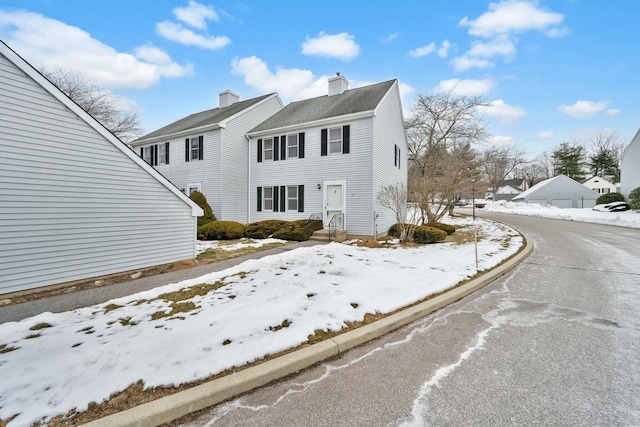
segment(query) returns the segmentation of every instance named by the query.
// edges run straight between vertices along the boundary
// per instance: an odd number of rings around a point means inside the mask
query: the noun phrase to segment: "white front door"
[[[334,216],[341,214],[334,223],[338,229],[343,229],[346,216],[346,181],[343,180],[339,181],[323,181],[323,198],[324,204],[323,213],[323,223],[324,227],[328,227],[330,222]]]

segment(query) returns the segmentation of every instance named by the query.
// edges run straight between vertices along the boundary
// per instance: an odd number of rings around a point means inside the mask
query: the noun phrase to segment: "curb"
[[[525,242],[524,248],[512,258],[481,276],[429,300],[372,323],[329,339],[221,378],[191,388],[85,424],[88,427],[123,427],[127,426],[152,427],[173,421],[191,413],[204,409],[287,376],[377,338],[455,302],[483,287],[510,271],[526,259],[533,250],[533,245],[528,237],[521,233]]]

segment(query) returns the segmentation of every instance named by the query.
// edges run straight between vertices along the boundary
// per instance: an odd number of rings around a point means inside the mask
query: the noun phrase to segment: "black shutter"
[[[257,144],[257,162],[262,162],[262,149],[263,149],[262,145],[263,141],[262,139],[258,139]]]
[[[304,185],[298,185],[298,212],[304,212]]]
[[[144,147],[140,147],[140,157],[144,159]]]
[[[190,141],[188,137],[185,141],[185,162],[189,162],[190,160]]]
[[[321,156],[327,156],[327,129],[325,128],[326,129],[321,129]]]
[[[260,212],[262,211],[262,187],[257,187],[257,211]]]
[[[286,144],[286,136],[284,135],[280,137],[281,145],[281,160],[286,160],[287,145]]]
[[[166,142],[165,145],[165,164],[169,164],[169,142]]]
[[[278,161],[279,159],[279,136],[278,138],[277,136],[273,138],[273,159],[274,161]]]
[[[153,166],[157,166],[158,164],[158,154],[159,148],[158,150],[158,145],[153,145],[152,148],[152,162]]]
[[[279,204],[279,195],[278,188],[279,187],[275,186],[273,187],[272,187],[273,207],[273,212],[278,212]]]
[[[298,157],[300,158],[304,158],[304,149],[305,145],[304,141],[305,133],[303,132],[298,134],[298,142],[299,146],[298,151]]]
[[[347,125],[343,126],[343,154],[348,154],[350,151],[350,125]]]
[[[281,186],[280,189],[280,210],[281,212],[285,212],[286,210],[286,200],[287,202],[286,194],[286,188],[285,186]]]
[[[398,169],[402,168],[401,167],[401,151],[399,147],[398,148]]]
[[[397,167],[398,165],[398,146],[396,145],[394,145],[394,166]]]
[[[203,160],[203,136],[201,136],[203,135],[199,136],[199,160]]]

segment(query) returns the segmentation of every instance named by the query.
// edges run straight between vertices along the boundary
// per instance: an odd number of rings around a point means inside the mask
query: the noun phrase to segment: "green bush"
[[[285,224],[282,228],[273,233],[273,237],[279,239],[297,241],[304,241],[309,240],[314,231],[309,227],[306,226],[306,220],[303,222],[289,222]]]
[[[438,222],[430,222],[424,225],[426,225],[426,226],[439,229],[445,231],[447,235],[453,234],[456,231],[455,226]]]
[[[388,235],[391,237],[400,237],[401,228],[400,227],[400,223],[396,223],[391,226],[388,231]],[[411,224],[405,223],[403,224],[405,229],[411,226]]]
[[[304,226],[310,228],[312,233],[315,231],[323,229],[323,225],[322,220],[312,220],[303,219],[294,221],[293,222],[301,226]]]
[[[259,239],[263,239],[267,238],[283,227],[288,222],[283,220],[265,220],[257,222],[248,224],[245,229],[245,236],[249,238]]]
[[[603,194],[596,199],[596,204],[606,204],[614,202],[620,202],[618,201],[624,202],[625,200],[624,196],[620,193],[616,192],[610,192],[612,193],[607,193]]]
[[[629,193],[629,200],[630,208],[635,211],[640,211],[640,187],[637,187]]]
[[[421,244],[427,244],[439,242],[446,240],[447,233],[443,230],[427,226],[419,226],[414,230],[413,237],[413,242]]]
[[[197,205],[203,209],[204,215],[197,218],[197,226],[199,227],[212,221],[216,221],[216,218],[212,211],[212,210],[205,197],[204,194],[198,191],[193,191],[189,196]]]
[[[200,240],[225,240],[238,239],[243,237],[245,230],[245,226],[241,223],[230,221],[213,221],[198,227],[197,235]]]

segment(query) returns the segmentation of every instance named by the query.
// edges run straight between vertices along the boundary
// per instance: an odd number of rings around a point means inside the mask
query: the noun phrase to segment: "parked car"
[[[469,204],[465,201],[461,200],[455,203],[456,208],[457,207],[467,206]]]
[[[629,210],[630,208],[629,204],[625,202],[612,202],[612,203],[596,205],[593,209],[594,211],[605,212],[616,212]]]

